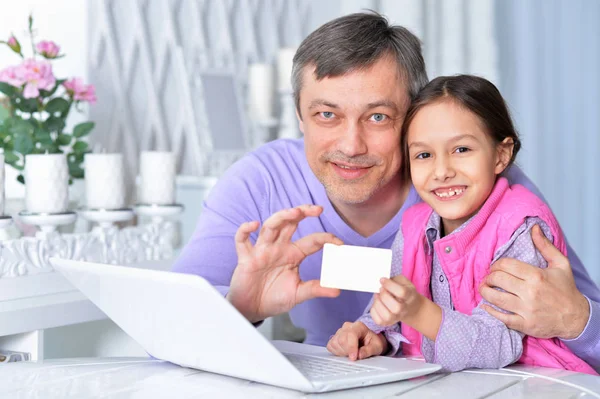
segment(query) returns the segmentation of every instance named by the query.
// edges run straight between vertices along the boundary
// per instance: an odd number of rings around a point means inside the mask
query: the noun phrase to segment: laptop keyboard
[[[337,376],[384,370],[381,368],[361,365],[338,361],[333,359],[316,356],[284,353],[285,357],[299,370],[310,379],[317,379],[326,377]]]

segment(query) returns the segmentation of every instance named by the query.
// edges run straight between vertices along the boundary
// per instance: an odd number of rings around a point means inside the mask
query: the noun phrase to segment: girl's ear
[[[497,160],[495,169],[495,173],[498,175],[504,171],[508,165],[512,157],[514,146],[514,142],[512,138],[506,137],[502,142],[497,145]]]

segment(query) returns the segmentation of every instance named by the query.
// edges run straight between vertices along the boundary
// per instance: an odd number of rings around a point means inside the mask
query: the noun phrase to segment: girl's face
[[[442,218],[445,234],[449,234],[475,214],[487,199],[495,183],[496,178],[506,167],[512,155],[512,141],[509,137],[502,144],[497,144],[487,132],[478,116],[450,100],[443,100],[425,106],[418,111],[408,129],[407,141],[412,181],[421,198],[431,206]]]

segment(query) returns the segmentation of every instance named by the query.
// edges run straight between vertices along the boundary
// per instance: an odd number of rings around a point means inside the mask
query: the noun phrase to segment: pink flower
[[[63,83],[63,85],[67,91],[75,100],[80,101],[87,101],[93,104],[96,102],[95,88],[92,84],[86,85],[84,84],[81,78],[73,78]]]
[[[51,41],[40,41],[36,46],[36,51],[44,57],[50,59],[56,58],[59,54],[60,48],[57,44]]]
[[[0,72],[0,82],[4,82],[12,86],[16,87],[20,87],[26,82],[22,78],[18,77],[16,73],[17,67],[15,66],[9,66]]]
[[[15,76],[18,81],[25,83],[25,87],[23,93],[23,97],[28,98],[35,98],[39,96],[39,89],[50,90],[54,87],[56,81],[52,71],[52,67],[49,62],[41,60],[28,59],[14,69]]]
[[[17,39],[13,36],[11,34],[11,36],[6,43],[13,51],[20,54],[21,50],[21,48],[20,44]]]

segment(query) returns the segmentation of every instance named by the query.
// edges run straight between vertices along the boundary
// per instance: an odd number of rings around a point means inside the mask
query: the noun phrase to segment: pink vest
[[[499,178],[486,202],[477,214],[461,232],[447,236],[434,242],[434,247],[450,287],[451,297],[456,310],[469,315],[482,299],[477,288],[487,275],[495,253],[500,247],[508,242],[513,234],[525,221],[525,217],[538,217],[547,223],[554,238],[554,245],[566,256],[566,244],[558,222],[546,204],[521,185],[510,186],[505,178]],[[431,299],[430,284],[433,257],[429,254],[425,228],[433,209],[425,203],[420,203],[407,210],[403,216],[402,231],[404,238],[404,247],[402,273],[411,280],[421,294]],[[577,357],[558,339],[542,339],[526,336],[523,342],[523,353],[518,362],[524,364],[569,370],[598,375],[592,367]],[[412,328],[402,324],[402,333],[413,345],[403,344],[403,353],[407,355],[421,355],[422,335]]]

